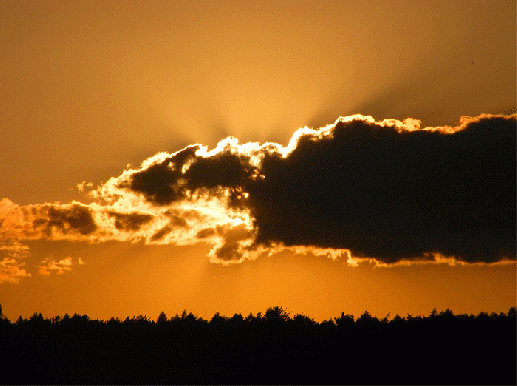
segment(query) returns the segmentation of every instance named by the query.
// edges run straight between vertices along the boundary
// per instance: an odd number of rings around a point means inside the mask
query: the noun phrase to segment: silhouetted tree
[[[304,327],[302,328],[310,327],[314,326],[316,323],[314,320],[309,317],[305,315],[299,314],[297,314],[293,317],[292,322],[293,320],[293,325],[297,327],[297,328]]]
[[[353,328],[354,324],[354,316],[349,314],[344,315],[343,311],[340,316],[334,319],[336,326],[340,329],[349,329]]]
[[[376,384],[381,383],[410,384],[420,383],[515,384],[515,366],[516,310],[513,306],[507,313],[470,315],[456,315],[450,310],[433,312],[427,317],[407,315],[403,318],[397,314],[389,323],[386,317],[380,320],[366,311],[354,322],[354,316],[343,313],[337,317],[318,323],[304,315],[296,314],[292,319],[282,307],[272,307],[256,316],[236,314],[229,318],[216,313],[209,322],[186,311],[169,320],[162,311],[156,323],[143,315],[128,317],[123,321],[113,318],[107,321],[91,320],[87,315],[59,316],[47,319],[37,312],[28,319],[19,318],[13,324],[6,318],[2,318],[0,335],[3,351],[9,353],[4,367],[17,374],[19,384],[109,383],[184,384],[201,383],[343,383]],[[412,371],[401,371],[400,363]],[[440,366],[436,366],[436,358],[440,358]]]
[[[165,312],[162,311],[159,315],[157,319],[157,323],[163,323],[167,322],[167,317],[165,313]]]
[[[265,317],[266,321],[273,323],[286,322],[289,318],[289,313],[281,307],[277,306],[269,308],[266,310]]]

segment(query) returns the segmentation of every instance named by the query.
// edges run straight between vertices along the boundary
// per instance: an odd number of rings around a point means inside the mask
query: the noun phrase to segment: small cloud
[[[30,277],[32,275],[29,273],[19,265],[17,261],[10,259],[4,258],[0,263],[0,283],[11,283],[18,284],[22,278]]]
[[[79,193],[85,193],[87,189],[93,190],[93,184],[92,182],[88,182],[84,181],[76,185],[77,191],[78,189]]]
[[[72,269],[73,262],[71,257],[65,258],[58,261],[50,257],[43,260],[38,268],[38,273],[42,275],[49,276],[53,272],[58,275],[62,275],[63,273],[68,272]]]
[[[0,240],[0,256],[4,256],[0,262],[0,284],[5,282],[18,284],[22,278],[29,277],[32,275],[23,268],[26,263],[25,261],[29,255],[29,248],[16,240],[10,240],[4,241]]]

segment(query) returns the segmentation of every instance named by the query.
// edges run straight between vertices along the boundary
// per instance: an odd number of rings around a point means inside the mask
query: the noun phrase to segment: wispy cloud
[[[1,240],[43,239],[100,242],[111,240],[182,245],[205,243],[214,245],[209,255],[211,261],[228,264],[287,249],[323,254],[335,259],[341,258],[353,265],[366,258],[381,265],[433,261],[439,262],[490,263],[515,259],[515,170],[516,116],[482,115],[478,117],[463,117],[456,127],[420,128],[420,122],[416,119],[375,121],[372,117],[356,115],[339,118],[335,123],[319,129],[303,128],[296,131],[287,146],[269,142],[240,144],[235,137],[223,139],[213,150],[196,143],[174,153],[159,153],[145,160],[139,168],[130,168],[96,188],[85,182],[78,185],[81,191],[88,191],[93,203],[17,205],[4,197],[0,204]]]

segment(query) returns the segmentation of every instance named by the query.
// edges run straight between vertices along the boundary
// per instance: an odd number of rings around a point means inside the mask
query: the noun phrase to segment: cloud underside
[[[358,115],[339,119],[333,124],[316,130],[305,128],[297,130],[287,146],[271,143],[240,143],[230,136],[211,150],[199,144],[191,145],[175,153],[160,153],[145,160],[139,168],[131,168],[91,191],[92,203],[40,204],[21,207],[4,198],[0,207],[1,239],[71,239],[99,242],[109,240],[133,241],[142,240],[150,244],[172,244],[185,245],[205,242],[215,246],[210,253],[211,260],[224,263],[237,261],[288,248],[356,259],[361,258],[374,259],[380,264],[428,260],[437,255],[452,257],[460,263],[491,263],[503,260],[515,260],[516,218],[516,116],[495,116],[463,117],[458,127],[419,128],[420,122],[413,119],[376,121],[372,118]]]

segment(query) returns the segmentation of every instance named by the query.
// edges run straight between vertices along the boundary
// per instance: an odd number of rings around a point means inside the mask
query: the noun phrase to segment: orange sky
[[[77,200],[88,205],[93,199],[77,191],[78,182],[92,182],[95,188],[139,163],[159,152],[173,153],[194,142],[213,147],[230,134],[243,143],[273,141],[286,146],[296,129],[306,126],[317,128],[335,122],[338,117],[359,113],[376,119],[419,119],[422,126],[457,126],[461,116],[516,113],[516,1],[198,1],[99,1],[0,1],[0,163],[0,197],[22,206]],[[208,261],[209,245],[148,245],[118,241],[93,244],[82,241],[17,240],[12,234],[1,241],[0,259],[18,259],[31,276],[0,283],[0,303],[10,320],[42,311],[47,316],[78,312],[101,318],[145,314],[155,318],[161,310],[173,315],[186,309],[209,319],[216,311],[225,314],[258,312],[276,304],[321,320],[343,312],[358,315],[365,310],[382,317],[389,313],[427,314],[434,308],[450,308],[456,312],[505,311],[516,304],[515,263],[451,265],[445,263],[373,268],[366,263],[353,268],[342,258],[334,261],[326,257],[297,254],[290,251],[226,266]]]

